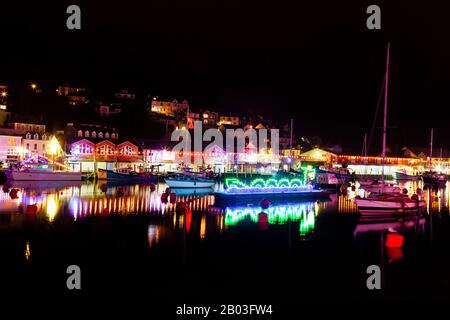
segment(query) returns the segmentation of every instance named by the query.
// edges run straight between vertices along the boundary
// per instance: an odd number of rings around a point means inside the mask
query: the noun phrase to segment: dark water
[[[179,205],[161,203],[160,196],[166,187],[160,184],[154,193],[146,185],[110,186],[105,191],[97,184],[72,184],[50,183],[24,184],[4,187],[0,194],[0,277],[3,291],[11,295],[20,295],[26,292],[38,296],[44,292],[63,297],[79,296],[96,297],[138,296],[147,298],[152,304],[189,303],[263,303],[295,306],[298,301],[336,300],[361,301],[450,298],[450,225],[448,201],[448,190],[426,190],[427,211],[424,216],[404,223],[362,224],[350,195],[331,195],[329,202],[275,203],[263,214],[258,206],[219,208],[214,206],[214,196],[202,189],[195,194],[177,194],[177,202],[187,203],[187,210],[181,211]],[[79,265],[82,273],[82,288],[79,292],[69,291],[66,286],[66,268],[70,265]],[[404,230],[405,243],[402,249],[390,249],[384,246],[388,227]],[[366,285],[367,275],[366,270],[369,265],[379,265],[382,271],[382,290],[368,290]],[[419,186],[406,184],[407,188],[412,192]],[[13,187],[18,189],[17,195],[10,193]]]

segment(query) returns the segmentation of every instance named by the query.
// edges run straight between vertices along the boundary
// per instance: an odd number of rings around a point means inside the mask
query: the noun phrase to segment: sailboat
[[[424,184],[433,185],[440,187],[445,187],[445,185],[447,181],[447,177],[445,174],[432,171],[432,167],[433,145],[433,128],[431,129],[430,142],[430,146],[429,167],[429,172],[424,172],[422,175],[422,179],[424,183]]]
[[[385,167],[384,167],[386,155],[386,143],[387,121],[388,91],[389,69],[390,47],[390,43],[387,44],[387,55],[385,77],[384,100],[384,117],[383,126],[382,149],[382,167],[381,184],[376,187],[376,192],[371,192],[367,198],[356,197],[355,202],[362,216],[388,216],[402,214],[409,212],[417,212],[424,207],[424,201],[417,198],[411,200],[406,194],[402,194],[398,192],[393,193],[389,191],[389,186],[385,182]]]

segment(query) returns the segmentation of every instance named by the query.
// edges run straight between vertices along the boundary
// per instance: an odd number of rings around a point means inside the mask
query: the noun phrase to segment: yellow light
[[[29,242],[26,242],[25,252],[25,256],[26,260],[29,260],[31,255],[30,245]]]
[[[48,196],[47,203],[47,209],[46,211],[48,219],[51,223],[53,221],[57,213],[58,209],[58,205],[56,197],[54,194],[52,194]]]
[[[60,146],[58,141],[55,136],[53,136],[50,142],[49,150],[49,154],[53,155],[57,154],[60,148]]]
[[[208,114],[203,114],[203,118],[206,119],[208,118]]]
[[[3,97],[7,97],[8,93],[6,91],[2,91],[4,92],[1,92],[1,96]]]
[[[31,87],[33,90],[37,88],[37,86],[34,82],[33,84],[32,82]]]

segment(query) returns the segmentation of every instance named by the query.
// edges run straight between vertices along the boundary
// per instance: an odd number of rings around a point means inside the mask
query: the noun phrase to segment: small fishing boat
[[[211,188],[215,184],[215,180],[209,178],[203,177],[196,175],[189,175],[181,173],[174,173],[176,174],[171,174],[166,177],[165,181],[168,186],[172,188]]]
[[[395,180],[400,180],[417,181],[419,178],[419,176],[415,175],[410,175],[405,172],[399,170],[393,173],[393,176]]]
[[[210,188],[214,186],[215,182],[215,174],[210,170],[202,170],[198,172],[193,171],[192,168],[186,167],[181,167],[178,171],[173,173],[169,173],[164,179],[167,185],[171,188]]]
[[[158,182],[158,176],[147,172],[141,173],[123,169],[124,170],[111,171],[113,170],[98,169],[98,179],[101,180],[115,181],[132,182]]]

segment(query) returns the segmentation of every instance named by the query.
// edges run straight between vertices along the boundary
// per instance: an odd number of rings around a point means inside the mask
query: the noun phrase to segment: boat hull
[[[393,177],[397,180],[407,180],[416,181],[420,178],[418,177],[420,176],[410,175],[400,172],[394,172]]]
[[[207,181],[196,181],[173,179],[165,179],[165,182],[169,187],[174,188],[210,188],[215,184],[215,180]]]
[[[386,201],[367,199],[355,199],[355,203],[356,203],[361,214],[362,215],[373,216],[396,213],[401,214],[407,213],[409,212],[414,213],[423,208],[425,204],[423,200],[415,201]]]
[[[267,199],[271,202],[275,202],[280,201],[284,202],[288,200],[296,201],[301,200],[317,200],[321,199],[325,200],[329,199],[331,192],[324,190],[320,190],[312,189],[307,191],[287,192],[265,192],[245,194],[246,193],[237,193],[217,192],[215,194],[215,204],[218,206],[243,205],[254,204],[259,204],[263,199]]]
[[[8,180],[21,181],[82,181],[82,176],[80,172],[67,172],[59,171],[49,172],[27,171],[3,170]]]
[[[98,175],[98,179],[101,180],[115,181],[128,182],[157,182],[158,179],[156,175],[140,176],[142,175],[134,175],[119,173],[109,170],[107,170],[99,169]]]

